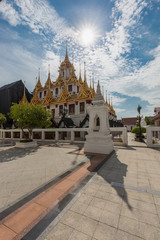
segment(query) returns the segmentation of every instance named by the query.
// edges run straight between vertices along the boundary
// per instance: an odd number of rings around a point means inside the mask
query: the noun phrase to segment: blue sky
[[[0,6],[0,86],[21,79],[25,81],[28,89],[32,91],[35,85],[39,66],[41,70],[41,81],[43,85],[47,79],[48,63],[51,67],[51,77],[54,82],[58,75],[58,67],[65,54],[65,42],[68,41],[68,48],[70,60],[73,61],[78,75],[81,63],[83,73],[83,63],[86,62],[88,82],[93,71],[95,78],[95,83],[99,80],[104,89],[104,93],[112,96],[112,101],[118,117],[133,117],[137,115],[137,104],[142,105],[142,115],[153,115],[154,107],[160,106],[160,0],[72,0],[1,0]],[[91,30],[93,34],[93,38],[89,45],[82,40],[82,34],[87,29]]]

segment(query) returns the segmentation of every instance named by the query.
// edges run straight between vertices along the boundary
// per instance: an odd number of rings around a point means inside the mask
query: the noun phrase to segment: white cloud
[[[44,47],[44,59],[41,60],[33,54],[16,45],[9,47],[11,54],[10,56],[8,52],[8,45],[0,45],[0,49],[5,59],[5,63],[1,65],[2,78],[7,80],[12,79],[12,75],[16,75],[19,78],[27,78],[30,82],[31,90],[34,87],[33,80],[39,66],[41,66],[42,83],[44,84],[47,78],[48,63],[51,67],[51,73],[55,79],[58,75],[58,69],[60,57],[58,53],[62,45],[66,39],[70,40],[68,44],[70,56],[74,54],[74,62],[78,71],[79,63],[87,62],[87,73],[89,76],[92,71],[95,72],[95,80],[100,80],[105,89],[111,92],[117,92],[125,95],[138,97],[149,102],[152,106],[148,105],[146,111],[150,112],[150,108],[160,104],[159,94],[160,90],[160,70],[159,66],[160,60],[160,46],[150,51],[152,59],[143,66],[139,66],[139,59],[130,60],[125,55],[132,50],[132,40],[135,27],[141,23],[142,12],[147,5],[147,0],[115,0],[112,15],[112,19],[113,27],[110,32],[106,32],[102,39],[93,46],[86,48],[79,46],[78,36],[73,27],[69,27],[67,23],[47,1],[37,0],[27,0],[23,1],[19,0],[14,0],[12,4],[5,0],[0,3],[4,6],[0,10],[4,19],[14,26],[21,24],[29,26],[32,31],[37,34],[45,40]],[[120,98],[113,96],[113,105],[118,106],[115,111],[122,112],[126,110],[120,107],[125,102],[126,98]],[[7,48],[7,54],[4,53],[3,48]],[[48,38],[53,40],[47,43]],[[17,65],[19,60],[20,64],[21,68]],[[6,72],[10,67],[10,73]],[[56,52],[52,51],[52,47]],[[28,73],[28,69],[32,70]]]
[[[126,109],[118,108],[114,108],[116,112],[117,113],[121,113],[126,111]]]
[[[144,8],[147,5],[145,0],[118,0],[116,1],[115,2],[115,7],[113,8],[112,15],[114,23],[114,27],[113,27],[112,31],[106,33],[106,47],[109,51],[110,54],[113,59],[117,59],[118,58],[123,54],[130,51],[131,45],[130,41],[131,37],[129,33],[130,31],[137,23],[141,15],[141,13]]]
[[[0,70],[1,74],[0,79],[0,85],[2,86],[9,83],[20,80],[26,81],[26,85],[29,90],[32,91],[36,81],[36,76],[38,72],[38,70],[37,66],[41,66],[41,61],[38,57],[31,53],[26,50],[20,46],[14,43],[9,45],[6,43],[0,43],[0,50],[1,54],[0,63]]]
[[[112,103],[114,106],[118,106],[126,101],[126,98],[121,98],[117,96],[114,96],[113,94],[112,99]]]
[[[12,26],[15,26],[20,23],[20,19],[19,15],[15,9],[13,8],[13,4],[7,2],[7,0],[5,0],[1,2],[0,5],[1,5],[0,9],[0,13],[1,13],[3,18],[9,22]]]

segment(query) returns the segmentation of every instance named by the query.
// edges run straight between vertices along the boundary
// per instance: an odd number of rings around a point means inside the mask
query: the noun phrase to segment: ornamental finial
[[[49,86],[49,90],[51,87],[50,74],[50,64],[48,64],[48,74],[49,84],[48,82]]]
[[[86,82],[86,62],[84,62],[84,82]]]
[[[68,58],[68,46],[67,45],[68,41],[66,39],[66,54],[65,58]]]
[[[40,67],[38,70],[38,81],[40,81]]]
[[[92,77],[93,87],[93,91],[94,89],[94,73],[92,71]]]

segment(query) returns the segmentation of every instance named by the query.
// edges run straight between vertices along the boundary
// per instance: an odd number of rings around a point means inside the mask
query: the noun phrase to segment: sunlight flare
[[[91,28],[85,28],[83,29],[82,29],[80,34],[81,36],[81,41],[83,45],[87,45],[87,46],[93,43],[94,43],[95,39],[95,31]]]

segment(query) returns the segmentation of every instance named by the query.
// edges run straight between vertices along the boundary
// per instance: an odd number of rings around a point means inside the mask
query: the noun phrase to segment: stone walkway
[[[130,132],[127,133],[128,137],[128,145],[130,146],[145,147],[146,147],[146,143],[145,142],[141,142],[135,141],[135,134]]]
[[[136,147],[130,146],[128,147],[116,147],[115,152],[104,164],[97,173],[91,175],[90,181],[80,191],[78,190],[67,206],[60,211],[60,205],[63,198],[67,198],[74,187],[81,181],[102,162],[105,156],[94,156],[90,161],[85,163],[77,169],[58,182],[9,215],[0,221],[0,240],[16,240],[20,239],[27,240],[54,240],[135,240],[141,239],[148,240],[160,240],[160,151],[143,147]],[[61,152],[66,150],[66,155],[72,156],[73,150],[76,157],[81,157],[81,162],[86,158],[82,150],[62,148],[55,148],[55,152]],[[44,220],[47,213],[51,219],[53,214],[53,220],[49,222],[47,218],[45,223]],[[0,159],[6,160],[10,159],[12,155],[7,155]],[[47,148],[45,154],[49,153],[49,147],[42,147],[40,150]],[[42,222],[39,228],[37,227],[42,218]],[[19,160],[14,154],[15,162]],[[28,160],[33,156],[30,152]],[[24,160],[22,155],[22,159],[18,163]],[[53,211],[53,207],[58,210]],[[5,160],[4,164],[9,163]],[[43,233],[41,230],[43,226]]]
[[[23,238],[28,239],[25,235],[48,214],[50,215],[50,212],[53,212],[54,208],[62,201],[69,192],[73,189],[91,172],[105,159],[105,155],[99,155],[93,156],[91,160],[85,163],[74,171],[69,174],[55,184],[32,199],[2,219],[0,223],[0,240],[14,240],[12,239],[19,240]],[[32,237],[31,239],[36,239]],[[54,214],[58,213],[54,212]]]
[[[74,153],[78,150],[76,146],[70,146],[70,148],[61,148],[50,146],[42,146],[37,148],[25,149],[18,149],[13,146],[9,147],[0,147],[0,210],[1,213],[2,209],[7,207],[14,202],[28,194],[48,182],[52,179],[80,163],[83,161],[88,161],[87,157]]]
[[[80,196],[73,203],[57,224],[54,227],[54,221],[45,233],[46,237],[43,233],[38,239],[53,240],[104,240],[138,240],[142,239],[149,240],[160,240],[160,151],[151,149],[131,147],[125,148],[121,147],[117,147],[114,155],[105,163],[94,177],[90,181]],[[115,187],[116,183],[121,183],[123,187]],[[145,192],[147,190],[153,190],[152,194]]]

